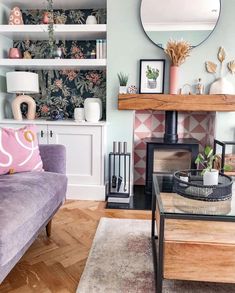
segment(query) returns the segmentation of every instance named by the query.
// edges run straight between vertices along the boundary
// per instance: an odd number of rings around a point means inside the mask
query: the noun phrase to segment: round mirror
[[[180,40],[182,39],[186,41],[193,47],[195,47],[199,45],[207,39],[216,27],[220,14],[221,5],[220,0],[196,0],[192,1],[188,0],[142,0],[141,9],[141,19],[143,27],[148,37],[158,46],[164,49],[169,39]]]

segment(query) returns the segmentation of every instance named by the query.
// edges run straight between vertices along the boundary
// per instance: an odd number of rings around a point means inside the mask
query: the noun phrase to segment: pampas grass
[[[188,57],[190,56],[190,52],[191,48],[190,44],[183,40],[177,41],[173,40],[169,40],[166,47],[165,52],[168,56],[170,59],[173,66],[179,66],[183,64],[187,58]]]

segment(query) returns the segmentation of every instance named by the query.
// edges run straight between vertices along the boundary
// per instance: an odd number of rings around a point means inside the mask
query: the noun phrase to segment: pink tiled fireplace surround
[[[144,141],[145,138],[153,137],[160,138],[164,136],[165,126],[165,111],[155,111],[145,110],[143,111],[136,111],[135,115],[134,136],[134,179],[135,185],[145,185],[146,152],[146,145]],[[215,121],[215,112],[180,112],[178,118],[178,134],[179,138],[194,138],[198,140],[201,149],[208,144],[212,145],[214,137]]]

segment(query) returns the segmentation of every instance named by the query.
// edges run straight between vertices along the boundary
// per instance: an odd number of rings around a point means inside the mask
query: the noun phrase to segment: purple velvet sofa
[[[11,175],[4,175],[0,176],[0,284],[6,276],[20,259],[42,230],[46,227],[47,235],[50,236],[51,222],[52,218],[56,212],[63,203],[65,199],[67,187],[67,178],[65,174],[66,157],[65,154],[65,147],[60,145],[41,145],[39,146],[45,172],[28,172]]]

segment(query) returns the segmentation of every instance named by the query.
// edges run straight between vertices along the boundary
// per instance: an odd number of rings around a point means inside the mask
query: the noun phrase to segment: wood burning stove
[[[152,177],[153,173],[172,173],[175,171],[182,169],[192,169],[196,168],[195,161],[197,155],[199,151],[199,142],[195,139],[178,139],[178,112],[174,111],[166,111],[165,122],[165,133],[163,138],[150,138],[145,140],[147,146],[146,163],[146,170],[145,193],[150,195],[152,192]]]

